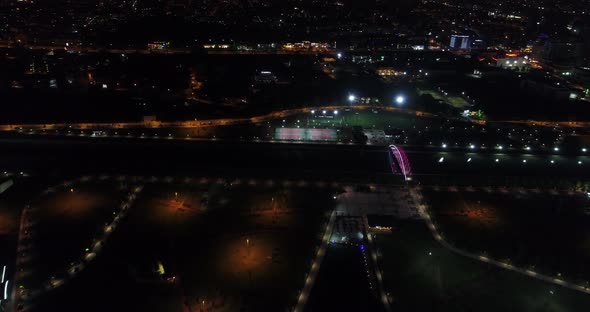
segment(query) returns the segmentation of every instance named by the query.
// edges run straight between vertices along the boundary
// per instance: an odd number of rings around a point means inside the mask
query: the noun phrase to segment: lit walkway
[[[508,263],[500,261],[481,255],[477,255],[457,248],[452,246],[441,236],[427,211],[427,207],[423,203],[423,199],[416,189],[410,187],[410,193],[417,207],[419,212],[426,222],[429,229],[434,237],[441,245],[449,250],[465,257],[493,265],[497,267],[513,271],[550,283],[588,294],[590,294],[590,288],[568,282],[560,278],[546,275],[527,269],[520,268]]]
[[[334,210],[331,214],[329,221],[327,225],[322,239],[322,243],[320,247],[317,252],[316,257],[308,274],[303,288],[298,298],[298,301],[294,310],[295,312],[299,312],[303,311],[308,300],[319,271],[321,263],[324,257],[330,238],[332,234],[333,225],[336,218],[336,211]]]

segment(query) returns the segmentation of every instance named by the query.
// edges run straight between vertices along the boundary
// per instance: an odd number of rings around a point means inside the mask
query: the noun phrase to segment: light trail
[[[8,297],[8,288],[9,280],[7,280],[5,284],[4,291],[4,299],[6,300]]]

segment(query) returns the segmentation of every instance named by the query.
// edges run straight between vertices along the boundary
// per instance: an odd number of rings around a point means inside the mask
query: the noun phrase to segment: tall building
[[[470,49],[470,37],[466,35],[451,35],[450,41],[449,48],[453,49],[457,49],[466,50]]]

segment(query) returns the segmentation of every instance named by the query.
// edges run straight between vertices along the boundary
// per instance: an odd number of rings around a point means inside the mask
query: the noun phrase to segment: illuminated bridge
[[[411,167],[408,159],[406,154],[402,148],[395,145],[389,145],[389,156],[391,167],[393,173],[398,174],[398,173],[403,175],[405,180],[411,180]]]

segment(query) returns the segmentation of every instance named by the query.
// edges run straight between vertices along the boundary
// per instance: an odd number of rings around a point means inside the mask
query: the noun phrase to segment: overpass
[[[8,131],[24,129],[43,130],[59,129],[63,128],[80,129],[114,129],[137,128],[193,128],[225,126],[244,124],[257,124],[277,119],[305,113],[310,113],[314,110],[341,110],[350,109],[361,110],[378,109],[390,112],[399,112],[418,117],[431,118],[439,118],[440,116],[427,112],[401,108],[390,106],[381,107],[368,105],[331,105],[319,107],[304,107],[271,112],[263,115],[248,117],[241,117],[179,121],[158,121],[114,122],[97,122],[69,123],[65,122],[61,123],[41,123],[29,124],[25,123],[5,124],[0,124],[0,131]],[[508,124],[517,124],[531,126],[572,128],[590,128],[590,122],[566,121],[511,120],[504,121],[468,121],[479,125]]]
[[[331,105],[333,106],[315,107],[305,107],[272,112],[264,115],[249,117],[244,117],[180,121],[173,121],[167,122],[161,121],[139,122],[109,122],[73,123],[52,123],[30,124],[10,124],[0,125],[0,131],[7,131],[23,129],[28,129],[47,130],[64,128],[83,129],[114,129],[137,128],[192,128],[222,126],[245,124],[257,124],[272,120],[305,113],[311,113],[314,109],[337,110],[341,110],[353,108],[357,110],[380,109],[392,112],[399,112],[421,117],[428,117],[433,118],[437,115],[425,112],[393,107],[378,107],[366,105],[351,106],[347,105]]]

